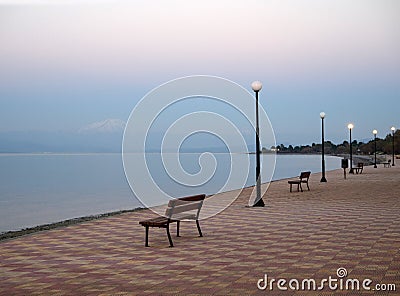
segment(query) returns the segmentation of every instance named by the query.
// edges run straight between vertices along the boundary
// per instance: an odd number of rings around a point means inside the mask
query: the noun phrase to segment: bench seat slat
[[[299,180],[291,180],[287,182],[290,184],[299,184],[302,182]]]
[[[168,222],[176,222],[182,220],[194,220],[198,217],[194,214],[182,214],[180,215],[175,215],[173,219],[169,219],[165,217],[157,217],[142,221],[139,222],[140,225],[145,226],[155,226],[155,227],[159,226],[163,226],[168,224]]]
[[[140,225],[145,226],[159,226],[166,225],[168,222],[168,218],[159,216],[161,217],[157,217],[142,221],[139,222]]]

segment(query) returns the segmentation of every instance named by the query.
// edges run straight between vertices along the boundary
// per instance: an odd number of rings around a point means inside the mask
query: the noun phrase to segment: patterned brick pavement
[[[328,183],[319,183],[320,174],[311,175],[310,183],[311,191],[289,193],[289,188],[286,180],[272,183],[264,199],[267,204],[266,208],[245,208],[251,189],[244,189],[238,200],[220,214],[201,222],[204,237],[198,237],[195,224],[191,222],[182,222],[180,238],[173,237],[175,248],[169,248],[165,230],[155,228],[150,230],[150,248],[144,248],[144,230],[137,221],[153,216],[149,210],[138,211],[38,233],[6,241],[0,242],[0,295],[337,295],[400,295],[400,200],[400,165],[389,169],[366,167],[362,175],[351,175],[344,181],[341,170],[327,173]],[[371,289],[377,284],[396,284],[397,292],[357,291],[332,291],[326,286],[322,291],[281,291],[277,289],[261,291],[257,289],[257,281],[267,273],[269,278],[299,279],[314,278],[317,282],[330,276],[337,279],[336,270],[340,267],[347,268],[348,276],[343,278],[372,279]]]

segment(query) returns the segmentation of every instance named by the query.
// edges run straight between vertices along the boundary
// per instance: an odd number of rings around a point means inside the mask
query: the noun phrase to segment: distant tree
[[[313,153],[321,153],[322,151],[322,145],[320,144],[315,144],[313,147],[312,145]]]
[[[347,147],[343,145],[339,145],[338,147],[337,145],[336,154],[345,154],[349,152],[348,147]]]
[[[310,146],[306,145],[308,146],[302,146],[301,153],[306,153],[306,154],[314,152],[313,151],[313,150]]]
[[[361,144],[359,148],[361,152],[362,153],[368,155],[373,153],[374,149],[374,144],[371,140],[370,142],[362,144],[362,146]]]
[[[326,141],[325,144],[325,151],[323,151],[327,154],[332,154],[336,153],[336,147],[338,146],[334,145],[331,141]]]
[[[276,147],[280,153],[321,153],[322,149],[322,145],[320,144],[313,143],[310,145],[295,146],[289,145],[287,148],[285,145],[281,144]],[[324,149],[326,154],[349,154],[349,142],[345,139],[343,143],[336,145],[330,141],[326,141]],[[353,153],[370,154],[374,153],[375,146],[374,139],[371,139],[368,143],[359,142],[356,140],[352,140],[352,147]],[[393,148],[392,144],[393,138],[391,133],[389,133],[383,138],[377,138],[377,152],[382,153],[391,154]],[[395,131],[395,154],[400,154],[400,130]],[[273,145],[271,149],[275,148]]]

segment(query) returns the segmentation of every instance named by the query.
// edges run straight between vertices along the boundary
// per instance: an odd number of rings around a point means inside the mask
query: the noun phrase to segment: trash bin
[[[341,162],[341,166],[344,170],[345,169],[349,167],[348,162],[349,162],[348,159],[342,159]]]
[[[348,159],[342,159],[341,162],[341,167],[343,168],[344,174],[344,179],[346,179],[346,170],[349,166],[349,162]]]

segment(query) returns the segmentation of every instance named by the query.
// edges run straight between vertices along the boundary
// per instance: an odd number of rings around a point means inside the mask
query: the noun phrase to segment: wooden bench
[[[160,216],[139,222],[139,224],[145,227],[145,246],[148,247],[148,241],[149,227],[165,228],[167,233],[168,239],[171,247],[173,247],[173,244],[169,228],[170,224],[176,222],[177,224],[177,237],[180,237],[179,233],[180,221],[185,220],[195,220],[197,225],[198,232],[200,237],[202,237],[202,234],[199,222],[198,220],[200,211],[202,207],[205,198],[205,194],[200,194],[202,195],[197,195],[184,197],[177,199],[170,200],[164,216]]]
[[[302,192],[303,192],[302,185],[300,184],[305,183],[307,186],[308,190],[310,190],[308,183],[309,178],[311,174],[311,172],[309,171],[305,172],[301,172],[299,178],[296,180],[289,180],[288,182],[290,185],[290,192],[292,192],[292,185],[297,185],[297,190],[298,192],[300,187],[301,191]]]
[[[384,168],[390,168],[391,166],[391,160],[390,159],[386,162],[381,163],[384,165]]]
[[[354,167],[353,170],[356,174],[362,174],[364,164],[361,162],[360,161],[357,165],[357,167]]]

